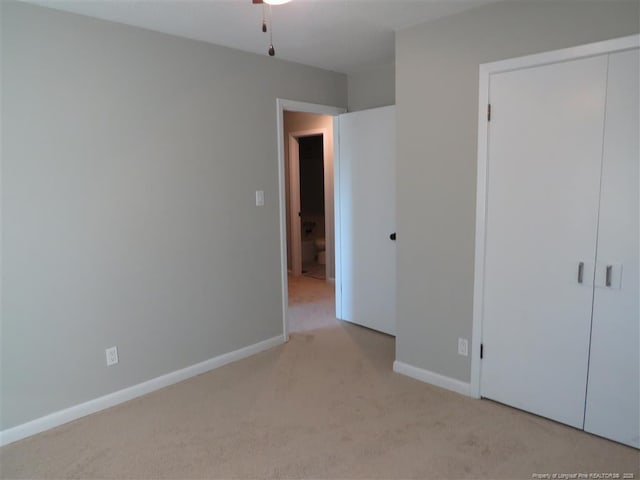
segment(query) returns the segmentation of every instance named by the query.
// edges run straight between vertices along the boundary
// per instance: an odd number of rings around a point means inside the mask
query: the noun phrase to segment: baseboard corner
[[[446,376],[424,369],[407,364],[396,360],[393,364],[393,371],[417,380],[467,396],[473,397],[470,383],[465,382]]]

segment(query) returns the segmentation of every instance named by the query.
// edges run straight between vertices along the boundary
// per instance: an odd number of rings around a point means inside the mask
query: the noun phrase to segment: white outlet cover
[[[114,346],[109,348],[105,350],[106,356],[106,362],[107,366],[111,366],[117,364],[119,360],[118,359],[118,354],[117,347]]]
[[[459,338],[458,341],[458,354],[462,355],[463,356],[468,356],[468,340],[464,338]]]
[[[255,192],[256,198],[256,206],[264,206],[264,191],[260,190],[259,190]]]

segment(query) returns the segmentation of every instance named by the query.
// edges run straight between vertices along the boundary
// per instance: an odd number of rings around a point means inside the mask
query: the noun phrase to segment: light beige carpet
[[[4,478],[384,478],[532,478],[533,474],[632,473],[638,478],[640,455],[638,451],[535,416],[484,400],[473,400],[393,373],[394,339],[360,327],[334,321],[331,289],[321,281],[305,278],[291,282],[292,332],[290,343],[0,449],[1,472]]]

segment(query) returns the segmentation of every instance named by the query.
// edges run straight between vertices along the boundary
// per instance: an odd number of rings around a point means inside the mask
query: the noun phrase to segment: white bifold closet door
[[[396,334],[396,259],[395,242],[389,238],[396,228],[395,197],[395,150],[396,128],[395,105],[339,115],[339,183],[336,187],[339,192],[336,220],[339,226],[340,257],[339,262],[341,284],[337,286],[341,291],[337,298],[341,305],[337,305],[339,318],[392,335]]]
[[[638,139],[640,129],[639,118],[639,50],[633,50],[609,55],[606,113],[596,270],[593,306],[593,317],[585,421],[584,430],[640,448],[640,335],[639,228],[639,174],[640,153]],[[607,270],[610,266],[609,283],[607,287]]]
[[[481,374],[481,395],[579,428],[583,427],[588,365],[598,213],[607,74],[607,59],[605,55],[590,58],[494,74],[490,78],[490,98],[492,117],[489,124],[488,181],[483,319],[484,356]]]

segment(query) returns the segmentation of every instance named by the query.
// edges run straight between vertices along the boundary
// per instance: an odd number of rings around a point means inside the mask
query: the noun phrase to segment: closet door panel
[[[583,426],[593,288],[592,266],[595,258],[605,96],[607,57],[602,56],[496,74],[490,77],[490,97],[492,116],[489,126],[488,183],[483,318],[484,357],[481,372],[481,395],[579,428]],[[584,262],[583,284],[577,282],[579,262]]]
[[[639,50],[610,54],[609,63],[598,242],[590,358],[585,421],[584,430],[640,448],[640,358],[639,341],[640,335],[639,226],[639,163],[640,154],[638,142],[639,125]],[[606,283],[607,266],[611,266],[609,287]]]

